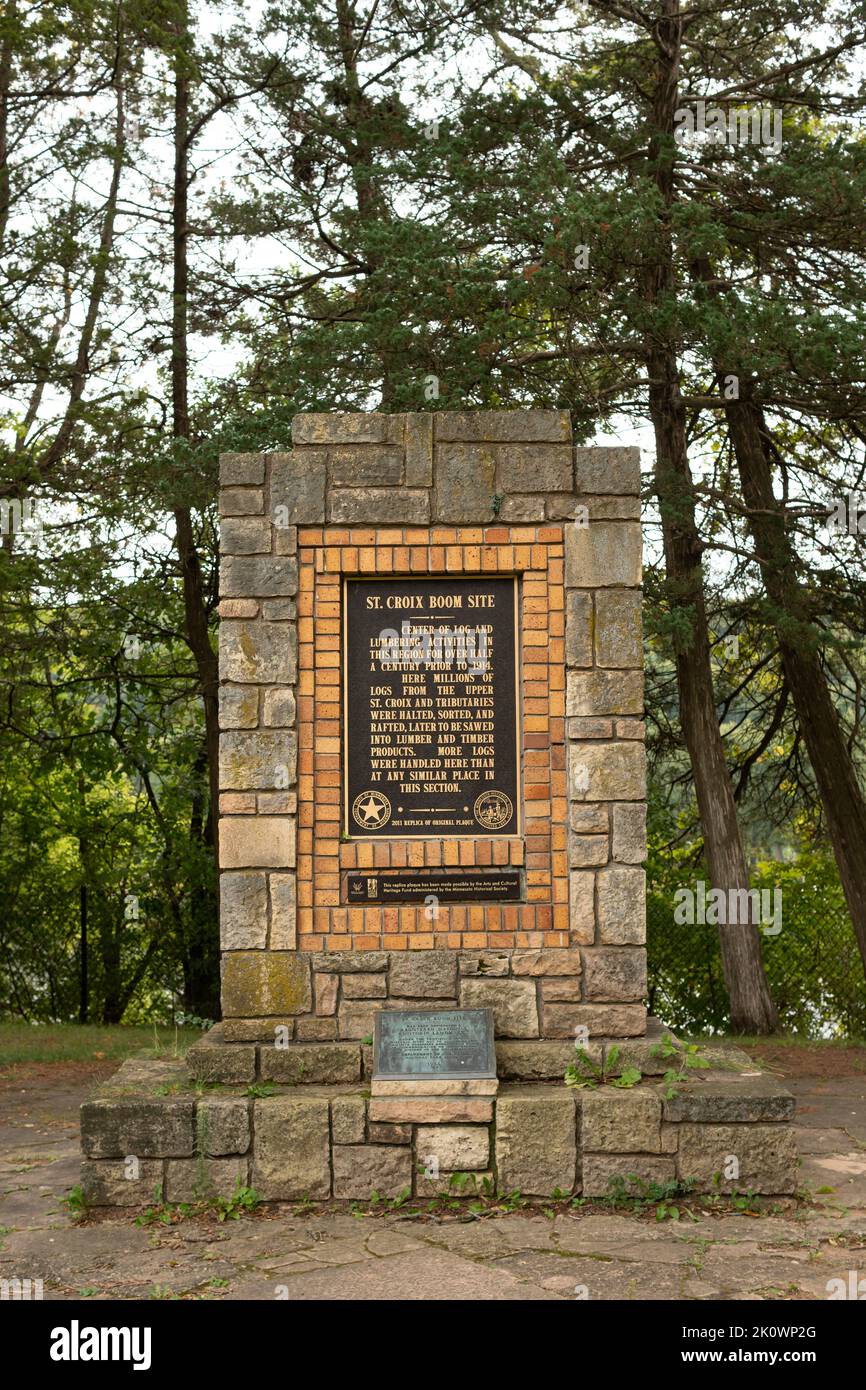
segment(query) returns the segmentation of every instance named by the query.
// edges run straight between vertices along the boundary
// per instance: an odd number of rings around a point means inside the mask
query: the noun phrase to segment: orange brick
[[[409,557],[410,553],[408,547],[404,546],[394,547],[393,556],[393,568],[396,573],[408,573],[410,568]]]
[[[389,547],[379,547],[376,551],[376,566],[377,572],[381,572],[390,573],[393,568],[393,550]]]
[[[358,549],[354,546],[346,546],[341,551],[341,569],[345,572],[355,572],[358,567]]]
[[[321,545],[323,540],[323,533],[321,529],[313,528],[300,528],[298,531],[298,542],[299,546],[312,546]]]
[[[410,553],[410,567],[412,572],[419,572],[426,571],[428,567],[427,562],[427,549],[424,547],[412,547]]]
[[[382,935],[382,949],[386,951],[400,950],[404,950],[408,949],[408,939],[407,935],[387,934]]]
[[[438,546],[453,545],[458,540],[458,531],[454,528],[444,528],[438,527],[432,529],[431,536],[431,544]]]
[[[463,568],[463,551],[461,546],[450,546],[446,548],[446,568],[448,572],[460,572]]]
[[[375,549],[369,548],[361,548],[359,551],[359,571],[362,573],[375,573],[376,567],[376,553]]]

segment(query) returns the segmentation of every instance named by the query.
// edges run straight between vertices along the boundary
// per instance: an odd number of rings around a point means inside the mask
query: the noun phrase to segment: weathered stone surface
[[[293,684],[297,676],[296,635],[294,628],[262,621],[225,620],[220,623],[219,666],[221,680],[244,684],[257,683]]]
[[[477,978],[460,978],[460,1006],[468,1008],[491,1007],[494,1015],[494,1032],[497,1037],[526,1038],[538,1036],[538,1017],[535,984],[529,980],[486,980]]]
[[[437,412],[435,416],[435,432],[437,441],[482,441],[501,442],[524,441],[553,442],[569,441],[571,434],[570,418],[568,411],[532,410],[496,411]]]
[[[661,1099],[658,1093],[642,1087],[629,1090],[606,1087],[583,1093],[581,1100],[581,1143],[583,1153],[598,1151],[609,1153],[659,1153],[661,1149]]]
[[[524,1081],[562,1080],[566,1068],[575,1058],[573,1030],[568,1034],[572,1041],[562,1041],[547,1039],[531,1042],[502,1041],[496,1043],[497,1069],[500,1078]],[[600,1063],[603,1055],[601,1044],[588,1044],[585,1049],[592,1058]]]
[[[605,744],[571,744],[568,751],[569,767],[569,796],[575,800],[632,801],[643,798],[646,790],[645,749],[640,743]],[[586,790],[581,792],[581,785],[585,785]]]
[[[620,671],[607,670],[597,667],[587,671],[568,671],[566,713],[570,716],[599,716],[623,714],[643,714],[644,704],[643,672],[639,670]]]
[[[332,1137],[334,1144],[362,1144],[365,1140],[366,1104],[364,1097],[357,1095],[334,1097],[331,1101],[331,1115]]]
[[[343,982],[343,998],[348,999],[359,999],[384,998],[387,993],[387,980],[384,974],[355,973],[347,975]],[[329,975],[324,977],[332,981],[335,977]]]
[[[512,973],[516,976],[570,976],[580,974],[582,967],[579,949],[536,949],[534,950],[516,950],[512,956]]]
[[[264,482],[265,470],[265,456],[261,453],[228,453],[220,454],[219,463],[219,480],[221,488],[239,486],[259,486]]]
[[[385,971],[388,966],[389,955],[384,952],[367,951],[354,953],[313,953],[313,968],[318,972],[332,972],[344,974],[355,972],[374,972]]]
[[[566,587],[571,588],[592,588],[614,586],[639,586],[641,582],[642,537],[639,522],[591,521],[588,526],[567,526],[565,545],[566,567]]]
[[[292,424],[292,439],[294,445],[355,444],[378,444],[386,442],[388,438],[389,417],[378,412],[360,413],[310,413],[295,414]]]
[[[497,1078],[458,1079],[444,1079],[425,1077],[423,1083],[418,1080],[408,1079],[402,1080],[373,1078],[370,1091],[373,1096],[392,1096],[409,1097],[416,1096],[422,1089],[425,1096],[484,1096],[495,1095],[498,1089]]]
[[[199,1157],[184,1159],[170,1159],[166,1160],[164,1199],[170,1203],[193,1202],[217,1196],[227,1198],[235,1191],[239,1179],[241,1186],[248,1186],[249,1161],[247,1157],[234,1156],[214,1158]]]
[[[219,724],[222,729],[239,728],[255,728],[258,722],[258,690],[256,686],[243,686],[221,685],[219,692]]]
[[[510,972],[510,958],[507,953],[486,952],[464,953],[459,955],[459,971],[460,975],[473,976],[494,977],[507,976]]]
[[[250,1141],[250,1101],[242,1097],[208,1097],[199,1100],[196,1109],[195,1127],[197,1151],[209,1156],[239,1155],[247,1152]]]
[[[583,949],[584,971],[584,996],[587,1001],[640,1001],[646,993],[646,953],[644,949],[635,947],[587,947]]]
[[[412,1126],[407,1124],[372,1123],[369,1128],[369,1143],[412,1144]]]
[[[297,556],[297,526],[283,524],[285,514],[281,511],[276,514],[274,520],[273,541],[275,555]],[[295,601],[291,599],[273,599],[267,600],[263,606],[291,604]],[[264,615],[268,617],[274,616],[273,609]]]
[[[601,520],[640,520],[641,514],[640,498],[636,496],[594,496],[587,494],[581,494],[580,503],[586,507],[590,521]]]
[[[285,623],[294,621],[297,615],[297,607],[295,598],[275,598],[264,600],[261,605],[263,618],[267,621]],[[287,632],[285,636],[286,640],[295,634]]]
[[[616,737],[622,739],[634,739],[645,741],[646,733],[646,727],[645,720],[639,719],[622,718],[615,721],[615,729]]]
[[[283,556],[223,556],[220,565],[220,595],[227,597],[237,596],[248,597],[290,596],[297,592],[297,562],[295,558]]]
[[[220,875],[220,940],[222,950],[264,949],[267,942],[267,887],[265,875],[260,872],[236,872],[225,872]]]
[[[546,1095],[533,1090],[509,1095],[501,1092],[497,1104],[497,1117],[495,1141],[499,1191],[505,1193],[517,1190],[526,1195],[550,1196],[555,1189],[570,1193],[575,1185],[577,1157],[575,1111],[575,1101],[571,1092],[564,1088]]]
[[[591,716],[572,716],[567,719],[567,734],[569,739],[577,741],[588,739],[612,739],[614,735],[614,719]]]
[[[186,1058],[187,1067],[191,1076],[200,1081],[228,1084],[244,1084],[254,1080],[256,1072],[256,1050],[254,1046],[223,1042],[222,1037],[211,1039],[214,1030],[188,1050]],[[223,1025],[217,1025],[222,1034]]]
[[[194,1138],[193,1120],[194,1104],[193,1098],[135,1096],[87,1100],[80,1109],[81,1144],[84,1156],[95,1159],[130,1156],[145,1158],[173,1156],[183,1157],[193,1154]]]
[[[545,500],[543,495],[525,496],[508,495],[503,500],[498,515],[498,520],[504,523],[526,523],[539,522],[545,520]]]
[[[497,491],[504,494],[569,491],[573,483],[572,452],[570,443],[552,444],[510,444],[497,452]]]
[[[375,1014],[382,1008],[384,1001],[380,999],[362,999],[360,1000],[344,1000],[340,1005],[338,1013],[338,1030],[341,1038],[350,1039],[360,1039],[373,1035]]]
[[[427,525],[430,519],[430,506],[429,493],[425,490],[365,487],[333,489],[330,495],[330,522],[335,523],[349,523]]]
[[[293,1030],[296,1026],[296,1019],[292,1017],[267,1016],[269,1017],[242,1018],[224,1017],[220,1026],[223,1030],[224,1041],[234,1043],[260,1041],[271,1046],[276,1039],[291,1039]]]
[[[261,515],[264,511],[264,493],[262,488],[236,487],[238,488],[221,488],[219,495],[219,513],[221,517],[226,516]]]
[[[291,1015],[309,1012],[311,1007],[311,987],[308,961],[294,952],[241,952],[228,952],[223,958],[221,1000],[224,1015],[240,1017],[252,1016]]]
[[[323,1041],[329,1041],[337,1039],[337,1021],[335,1016],[304,1016],[297,1020],[295,1026],[295,1037],[298,1042]]]
[[[419,998],[441,998],[454,996],[456,990],[457,968],[457,957],[455,952],[443,950],[396,952],[391,958],[390,981],[390,991],[392,995],[412,996]]]
[[[579,1001],[582,997],[582,985],[580,977],[553,977],[541,980],[541,999],[543,1003],[551,1001]]]
[[[265,690],[263,724],[270,727],[287,728],[294,725],[296,716],[296,702],[294,693],[292,689],[286,687]]]
[[[679,1151],[677,1157],[677,1170],[681,1179],[696,1178],[699,1191],[732,1191],[780,1194],[795,1192],[797,1185],[797,1150],[794,1134],[790,1126],[783,1124],[702,1124],[682,1123],[679,1128]],[[737,1178],[725,1178],[725,1170],[732,1156],[738,1160],[739,1172]]]
[[[252,1186],[265,1198],[272,1200],[288,1200],[306,1197],[321,1198],[330,1196],[331,1180],[330,1173],[329,1104],[326,1098],[281,1095],[254,1100],[255,1149],[252,1170]]]
[[[252,816],[223,816],[220,821],[220,864],[222,869],[251,867],[274,868],[294,868],[296,852],[296,824],[293,817],[256,815]]]
[[[617,668],[640,668],[643,664],[642,627],[642,597],[639,591],[610,589],[601,591],[596,596],[595,648],[596,660],[599,666]]]
[[[582,1161],[582,1194],[587,1197],[598,1197],[609,1196],[613,1190],[611,1184],[616,1179],[623,1179],[626,1184],[626,1191],[636,1196],[642,1195],[643,1185],[654,1183],[660,1185],[673,1181],[676,1176],[675,1158],[666,1156],[650,1156],[642,1154],[614,1155],[593,1153],[584,1155]],[[637,1179],[636,1183],[629,1179]]]
[[[438,1125],[434,1126],[419,1126],[416,1133],[416,1150],[419,1162],[432,1167],[431,1158],[437,1161],[440,1170],[453,1171],[486,1168],[490,1159],[490,1135],[486,1125],[465,1126],[453,1125]]]
[[[372,1097],[369,1103],[369,1118],[371,1122],[434,1124],[487,1123],[493,1119],[493,1098],[449,1096],[426,1096],[408,1097]]]
[[[774,1078],[768,1075],[736,1077],[724,1074],[702,1072],[693,1081],[683,1086],[673,1098],[663,1100],[664,1118],[669,1121],[715,1123],[788,1121],[793,1118],[795,1111],[794,1097]]]
[[[325,516],[326,460],[323,452],[296,451],[272,456],[270,495],[271,518],[280,526],[322,524]]]
[[[646,886],[644,870],[636,867],[610,866],[600,870],[597,877],[597,891],[599,942],[604,945],[642,945],[646,938]]]
[[[629,864],[642,864],[646,858],[646,805],[643,801],[632,804],[626,803],[615,805],[612,810],[612,858],[616,861]]]
[[[220,525],[220,550],[223,555],[239,555],[266,554],[270,553],[272,531],[270,523],[266,518],[253,517],[251,518],[222,518]]]
[[[243,790],[261,788],[288,787],[297,780],[297,739],[294,732],[286,730],[275,731],[257,730],[252,732],[240,731],[225,732],[220,735],[220,785],[223,790]]]
[[[330,448],[328,452],[328,470],[332,485],[360,486],[367,485],[398,485],[402,482],[403,466],[403,449],[399,447],[372,447],[365,445]]]
[[[407,487],[432,487],[433,453],[433,412],[409,413],[405,418],[405,482]]]
[[[575,868],[582,868],[605,865],[608,860],[609,847],[607,835],[578,835],[571,833],[568,838],[568,848],[569,866]]]
[[[139,1206],[153,1202],[155,1191],[162,1186],[164,1179],[164,1164],[162,1159],[143,1159],[134,1167],[126,1163],[125,1159],[106,1159],[98,1160],[84,1159],[81,1164],[80,1181],[87,1204],[94,1206]]]
[[[315,1011],[317,1015],[332,1015],[336,1012],[339,987],[339,977],[335,975],[322,973],[316,973],[313,977]]]
[[[263,1080],[295,1084],[328,1084],[357,1082],[361,1080],[361,1053],[357,1044],[350,1042],[327,1043],[298,1043],[286,1048],[264,1047],[260,1048],[260,1069]]]
[[[292,873],[271,873],[268,877],[271,904],[270,949],[274,951],[287,950],[295,950],[297,943],[296,916],[296,875]]]
[[[334,1182],[334,1196],[339,1199],[369,1200],[374,1192],[391,1198],[412,1187],[412,1158],[410,1150],[401,1146],[367,1144],[360,1146],[337,1146],[333,1152]]]
[[[542,1005],[541,1022],[543,1036],[553,1038],[574,1037],[576,1026],[587,1026],[591,1037],[606,1037],[623,1038],[640,1036],[645,1032],[646,1012],[642,1004],[551,1003]]]
[[[488,445],[478,444],[449,443],[437,445],[435,456],[434,516],[440,521],[460,523],[484,521],[493,517],[493,499],[496,492],[496,450]]]
[[[640,494],[640,449],[632,447],[619,447],[579,446],[574,449],[575,473],[578,492],[582,494]]]
[[[579,803],[572,802],[569,808],[569,824],[572,831],[577,834],[603,834],[607,833],[609,825],[607,806],[591,802]]]
[[[569,898],[569,924],[571,940],[581,944],[592,944],[595,938],[595,920],[594,893],[595,873],[590,870],[571,870],[569,877],[570,881]]]

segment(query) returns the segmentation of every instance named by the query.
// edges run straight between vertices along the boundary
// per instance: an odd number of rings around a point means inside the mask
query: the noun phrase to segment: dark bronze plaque
[[[350,873],[346,876],[344,900],[349,903],[423,902],[432,895],[438,902],[521,901],[521,875],[517,870],[468,872],[450,874],[440,871],[415,871],[401,873]]]
[[[416,1077],[434,1077],[445,1080],[466,1078],[479,1079],[496,1077],[496,1062],[493,1035],[493,1015],[491,1009],[464,1009],[460,1010],[382,1010],[375,1014],[373,1079],[397,1079]]]
[[[480,836],[520,834],[517,668],[517,581],[514,577],[344,580],[343,623],[343,833],[349,837]]]

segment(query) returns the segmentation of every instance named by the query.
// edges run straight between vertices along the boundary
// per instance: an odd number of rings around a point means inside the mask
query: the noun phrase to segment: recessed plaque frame
[[[374,1015],[373,1080],[488,1080],[496,1077],[493,1010],[488,1008],[422,1010],[384,1009]],[[396,1065],[414,1051],[421,1065],[414,1067]],[[442,1057],[441,1066],[423,1065],[424,1059],[435,1058],[437,1053]]]

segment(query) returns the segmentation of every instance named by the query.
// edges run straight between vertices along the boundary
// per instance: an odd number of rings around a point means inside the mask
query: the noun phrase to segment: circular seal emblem
[[[388,798],[381,792],[372,790],[361,794],[355,798],[352,804],[352,816],[355,822],[364,829],[377,829],[386,824],[391,815],[391,804]]]
[[[510,798],[504,792],[493,790],[488,790],[479,795],[474,804],[474,817],[485,829],[494,830],[500,829],[508,823],[513,816],[513,806]]]

